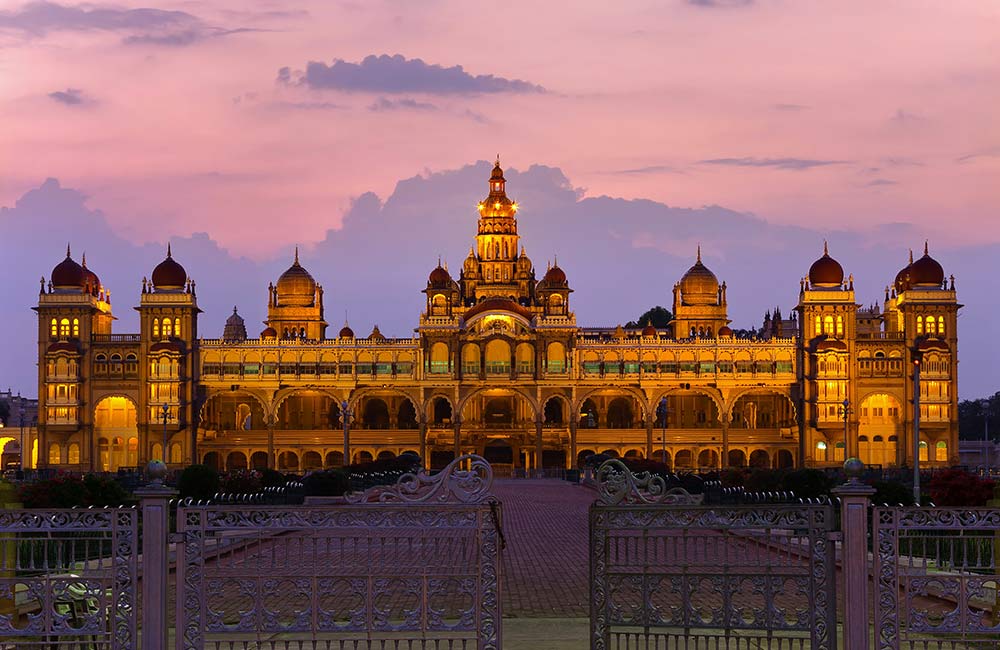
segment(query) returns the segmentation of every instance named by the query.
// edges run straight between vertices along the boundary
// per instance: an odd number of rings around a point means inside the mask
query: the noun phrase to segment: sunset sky
[[[386,258],[410,259],[423,274],[442,253],[457,266],[473,236],[475,202],[486,189],[477,172],[499,153],[506,167],[528,173],[508,187],[523,209],[518,213],[537,267],[554,253],[567,262],[571,282],[599,260],[624,275],[630,249],[616,249],[620,263],[582,245],[571,221],[554,230],[558,215],[590,215],[599,208],[603,233],[657,253],[648,268],[663,267],[655,301],[668,305],[670,285],[687,269],[696,241],[705,242],[706,260],[732,288],[735,326],[757,326],[764,308],[793,305],[799,280],[827,237],[836,242],[846,267],[869,269],[859,301],[873,303],[905,261],[906,250],[929,241],[948,273],[965,264],[963,343],[972,373],[962,396],[995,391],[989,323],[1000,317],[996,293],[970,260],[994,260],[1000,235],[1000,4],[990,1],[639,0],[626,2],[539,2],[262,0],[87,3],[0,1],[0,227],[8,236],[0,251],[25,263],[3,264],[7,290],[26,284],[24,323],[6,325],[31,338],[32,295],[72,237],[123,302],[117,308],[125,330],[138,285],[169,239],[200,243],[218,259],[240,260],[261,273],[238,291],[262,297],[241,307],[258,323],[266,285],[287,263],[292,245],[301,244],[304,259],[340,275],[349,263],[387,281]],[[433,250],[371,248],[363,257],[325,258],[348,215],[381,215],[411,239],[426,235]],[[412,276],[414,302],[396,324],[389,305],[366,311],[344,286],[330,300],[371,322],[395,324],[396,335],[407,335],[419,315],[421,277]],[[576,294],[582,321],[632,319],[654,300],[637,284],[621,293],[620,314],[609,317],[580,282]],[[777,280],[740,287],[739,272],[763,261]],[[208,313],[213,337],[236,299],[227,294]],[[451,233],[445,243],[424,232],[432,224]],[[86,217],[108,229],[77,230]],[[34,367],[12,373],[30,385]],[[634,202],[580,203],[605,196]],[[552,196],[573,195],[565,207]],[[990,295],[969,295],[979,285]]]

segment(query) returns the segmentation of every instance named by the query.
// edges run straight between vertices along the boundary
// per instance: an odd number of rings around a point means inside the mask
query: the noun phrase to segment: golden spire
[[[912,265],[913,263],[913,253],[912,249],[909,249],[909,264]]]
[[[696,262],[701,264],[701,251],[700,242],[697,246],[697,258]]]
[[[66,254],[67,258],[71,258],[70,244],[71,243],[67,243]]]
[[[927,256],[929,255],[928,246],[928,240],[925,240],[924,255]]]
[[[84,252],[82,256],[82,267],[85,268],[86,268],[86,253]]]
[[[824,255],[828,255],[828,247],[827,242],[828,241],[824,240]]]
[[[294,262],[293,264],[297,266],[299,265],[299,254],[298,245],[295,246],[294,258]]]
[[[169,241],[168,240],[167,254],[167,258],[171,258],[172,256],[171,249],[171,245]]]

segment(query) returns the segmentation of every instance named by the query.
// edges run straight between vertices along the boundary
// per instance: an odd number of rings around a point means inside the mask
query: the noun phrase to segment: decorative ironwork
[[[355,503],[317,507],[215,506],[180,507],[177,528],[184,542],[179,547],[177,628],[183,650],[232,647],[253,640],[253,647],[352,647],[363,638],[362,647],[457,647],[496,650],[500,649],[500,534],[496,500],[488,494],[492,478],[488,464],[478,457],[462,457],[434,477],[418,474],[407,477],[391,489],[369,492]]]
[[[685,505],[695,505],[702,502],[703,495],[692,495],[682,488],[677,487],[668,489],[662,476],[645,472],[637,474],[632,473],[622,461],[615,459],[609,459],[600,465],[596,472],[595,478],[599,485],[599,502],[605,505],[638,504]]]
[[[591,617],[591,649],[606,650],[612,647],[727,647],[735,636],[747,647],[775,648],[794,647],[828,650],[836,649],[835,559],[829,537],[834,525],[831,505],[779,505],[719,507],[651,503],[634,496],[632,502],[622,493],[643,483],[618,480],[608,498],[596,500],[590,512]]]
[[[436,474],[430,475],[422,468],[416,473],[405,473],[393,486],[377,486],[360,493],[347,495],[346,500],[351,503],[405,503],[472,504],[484,502],[491,496],[490,490],[493,482],[493,470],[488,461],[478,455],[468,454],[457,458]]]
[[[19,648],[70,646],[126,650],[136,647],[137,601],[138,511],[128,508],[78,510],[0,510],[0,639]]]
[[[1000,631],[1000,601],[996,598],[1000,581],[1000,512],[996,509],[929,508],[876,508],[874,517],[876,650],[934,647],[944,649],[994,647]]]

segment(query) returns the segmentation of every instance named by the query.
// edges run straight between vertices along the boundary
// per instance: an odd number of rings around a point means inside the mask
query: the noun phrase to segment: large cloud
[[[654,304],[670,305],[672,286],[693,262],[696,246],[701,242],[704,262],[729,286],[730,316],[735,327],[759,326],[764,311],[778,306],[788,314],[797,300],[800,280],[828,238],[831,252],[853,276],[861,304],[881,303],[883,290],[906,260],[906,246],[922,246],[922,237],[906,224],[888,224],[875,233],[826,232],[771,224],[761,218],[715,206],[694,209],[671,207],[655,201],[583,196],[557,168],[535,165],[524,171],[507,169],[509,194],[520,202],[519,225],[523,243],[539,275],[556,255],[575,291],[570,300],[582,326],[613,326],[633,319]],[[388,336],[411,336],[425,302],[421,291],[440,254],[456,277],[477,231],[475,204],[485,196],[491,163],[483,162],[450,171],[417,176],[399,182],[386,200],[370,193],[357,197],[339,230],[329,230],[323,240],[302,250],[302,262],[326,289],[327,319],[336,330],[347,312],[355,332],[366,335],[376,323]],[[101,213],[86,206],[86,196],[50,180],[24,195],[13,208],[0,209],[0,253],[8,314],[0,323],[0,339],[9,342],[2,380],[25,393],[34,393],[36,321],[30,307],[37,302],[38,282],[61,259],[66,241],[71,239],[76,258],[86,249],[89,264],[113,292],[117,332],[135,331],[140,282],[163,257],[163,244],[135,245],[117,236]],[[251,334],[259,332],[266,314],[267,283],[275,280],[291,261],[291,249],[278,258],[257,264],[220,249],[206,234],[172,239],[174,254],[198,283],[199,302],[204,310],[199,329],[204,337],[220,336],[226,318],[237,304]],[[975,397],[996,392],[994,368],[1000,365],[1000,346],[994,345],[991,326],[1000,316],[991,275],[982,272],[1000,255],[1000,245],[941,250],[932,243],[932,253],[956,279],[962,302],[960,395]],[[897,241],[897,247],[875,246],[872,242]]]
[[[337,59],[330,65],[316,61],[310,61],[298,81],[312,89],[333,89],[337,90],[388,93],[463,94],[495,93],[535,93],[546,92],[541,86],[517,79],[509,79],[489,74],[473,75],[465,71],[461,65],[449,67],[427,63],[420,59],[407,59],[401,55],[366,56],[359,64]],[[278,81],[291,82],[291,71],[283,67],[278,74]]]

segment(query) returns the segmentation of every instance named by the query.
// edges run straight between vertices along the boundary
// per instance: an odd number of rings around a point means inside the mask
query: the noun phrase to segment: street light
[[[842,403],[842,416],[844,420],[844,444],[846,449],[849,439],[849,418],[852,411],[850,408],[850,400],[846,397]],[[860,449],[858,454],[860,457]]]
[[[913,376],[914,387],[913,398],[914,415],[913,422],[913,486],[914,504],[919,507],[921,502],[920,493],[919,457],[920,445],[920,375],[921,353],[915,349],[912,362],[914,367]]]
[[[167,428],[169,413],[169,407],[167,403],[165,403],[161,406],[163,425],[163,440],[162,453],[164,465],[166,465],[168,457],[167,450],[167,445],[168,435]]]
[[[661,457],[661,462],[666,464],[666,438],[667,416],[667,397],[663,396],[660,400],[659,405],[659,414],[661,418],[661,424],[662,428],[661,437],[662,444]]]
[[[25,409],[22,401],[19,410],[20,445],[19,464],[19,470],[23,472],[24,466],[24,456],[26,448],[24,434],[24,423]]]

